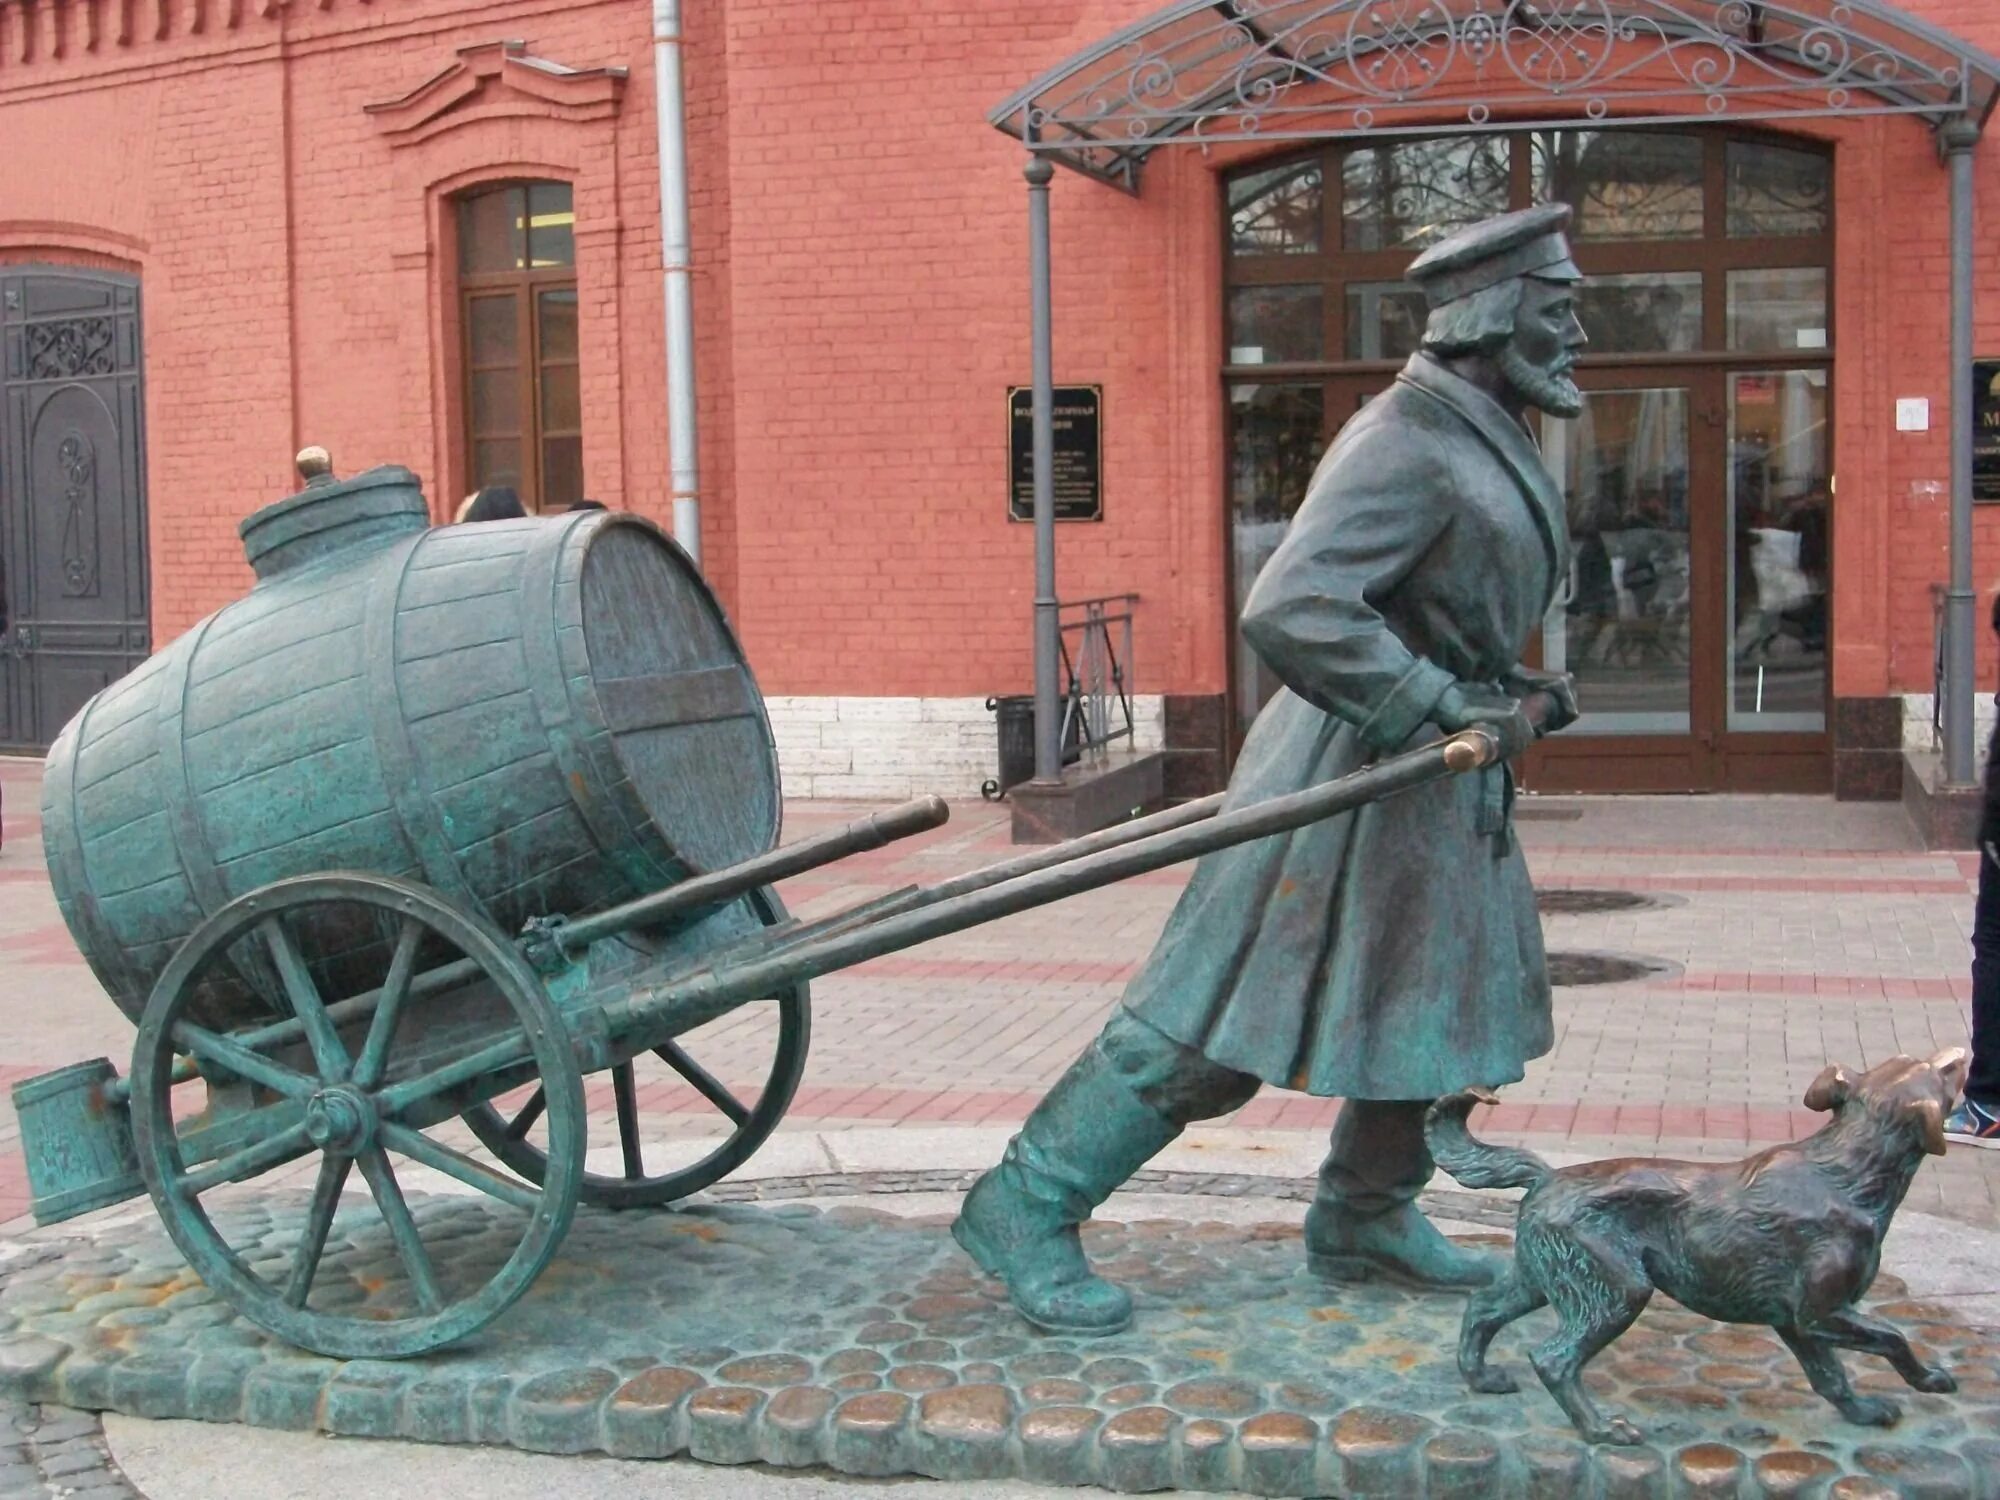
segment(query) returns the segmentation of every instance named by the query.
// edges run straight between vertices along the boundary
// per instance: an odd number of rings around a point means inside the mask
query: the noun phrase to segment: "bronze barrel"
[[[415,475],[392,466],[308,489],[254,513],[240,527],[257,585],[91,701],[49,752],[44,791],[45,845],[62,913],[93,970],[122,1009],[136,1020],[157,975],[194,926],[228,900],[281,877],[342,868],[415,877],[514,932],[533,915],[594,911],[772,848],[780,823],[779,772],[761,696],[719,604],[683,552],[646,520],[610,512],[433,528]],[[249,990],[209,996],[208,1017],[230,1023],[269,1013]],[[324,932],[307,957],[323,964],[354,936]]]

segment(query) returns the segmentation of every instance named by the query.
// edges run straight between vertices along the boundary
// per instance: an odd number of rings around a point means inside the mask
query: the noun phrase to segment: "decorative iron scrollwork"
[[[113,320],[109,317],[83,317],[54,322],[30,324],[26,329],[28,378],[42,380],[116,373],[116,358]]]
[[[64,516],[61,535],[61,561],[65,597],[93,597],[97,593],[99,550],[95,450],[88,437],[80,431],[66,432],[58,444],[57,459],[63,481]]]
[[[1977,69],[1976,55],[1869,8],[1837,0],[1223,0],[1202,6],[1189,1],[1055,70],[997,110],[992,120],[1087,172],[1127,184],[1151,148],[1172,139],[1224,142],[1251,136],[1274,140],[1473,128],[1528,117],[1548,126],[1584,126],[1631,117],[1687,121],[1817,115],[1911,114],[1937,121],[1985,111],[1997,82]]]

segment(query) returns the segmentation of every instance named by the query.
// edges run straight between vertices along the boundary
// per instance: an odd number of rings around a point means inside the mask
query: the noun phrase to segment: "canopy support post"
[[[1033,507],[1035,576],[1034,617],[1034,668],[1035,782],[1047,784],[1061,781],[1060,625],[1055,575],[1052,310],[1049,193],[1055,167],[1032,149],[1023,172],[1028,185],[1031,312]]]
[[[1974,760],[1976,614],[1973,578],[1973,518],[1972,493],[1975,181],[1973,154],[1982,135],[1979,123],[1963,115],[1941,126],[1939,147],[1950,172],[1951,306],[1951,475],[1948,588],[1945,599],[1944,766],[1946,784],[1962,786],[1972,783]]]

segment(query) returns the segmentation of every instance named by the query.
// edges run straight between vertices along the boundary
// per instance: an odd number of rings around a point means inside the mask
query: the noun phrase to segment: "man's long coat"
[[[1503,767],[1419,788],[1353,812],[1205,856],[1124,1003],[1148,1022],[1225,1066],[1320,1096],[1424,1100],[1471,1084],[1508,1084],[1554,1042],[1540,925],[1524,860],[1506,824],[1511,792]],[[1326,783],[1386,755],[1437,737],[1425,720],[1452,682],[1504,684],[1553,598],[1569,555],[1563,501],[1526,429],[1486,393],[1419,353],[1387,392],[1352,419],[1321,463],[1290,531],[1259,577],[1242,614],[1244,636],[1284,685],[1249,733],[1226,799],[1231,808]]]

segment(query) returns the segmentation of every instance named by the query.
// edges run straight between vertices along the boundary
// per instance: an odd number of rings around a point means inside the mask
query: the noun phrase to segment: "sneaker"
[[[1984,1148],[2000,1149],[2000,1111],[1966,1098],[1946,1119],[1943,1130],[1950,1142]]]

